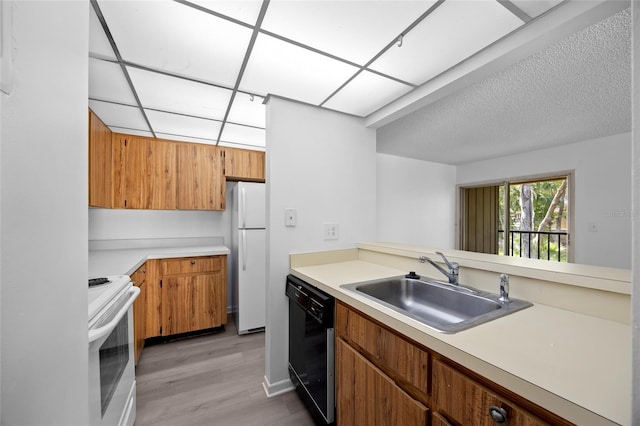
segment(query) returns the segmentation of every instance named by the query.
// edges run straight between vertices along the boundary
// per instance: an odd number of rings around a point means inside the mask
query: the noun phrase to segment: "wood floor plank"
[[[145,347],[136,369],[137,391],[137,410],[135,426],[185,426],[226,425],[267,426],[312,426],[314,422],[296,393],[290,392],[268,399],[262,386],[265,365],[264,350],[264,333],[260,333],[238,336],[231,316],[224,331],[214,334],[189,338]]]

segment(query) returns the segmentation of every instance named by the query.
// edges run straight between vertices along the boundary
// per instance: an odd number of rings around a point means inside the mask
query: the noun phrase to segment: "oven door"
[[[90,425],[133,425],[135,418],[135,376],[133,350],[133,323],[132,304],[139,293],[139,288],[131,286],[124,289],[101,313],[100,320],[89,329],[89,407]]]

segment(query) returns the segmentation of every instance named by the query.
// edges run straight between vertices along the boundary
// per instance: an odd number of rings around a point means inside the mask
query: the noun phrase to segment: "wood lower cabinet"
[[[436,352],[415,342],[338,300],[336,307],[336,396],[337,417],[340,424],[425,424],[417,407],[423,407],[432,426],[454,426],[507,424],[512,426],[571,425],[568,421],[543,408],[457,364]],[[398,404],[411,415],[399,420],[393,417]],[[359,422],[366,412],[367,421]],[[500,423],[501,416],[506,417],[506,423]]]
[[[336,342],[337,424],[358,426],[381,425],[426,426],[428,421],[428,409],[421,403],[415,400],[400,388],[396,383],[339,337]]]
[[[549,424],[520,408],[508,400],[497,395],[442,361],[435,359],[433,363],[433,393],[434,405],[438,407],[441,417],[452,420],[455,424],[468,425],[489,426],[499,424],[507,424],[511,426],[540,426]]]
[[[140,293],[138,297],[134,302],[133,306],[134,338],[134,362],[137,364],[144,347],[144,341],[146,337],[145,331],[146,305],[146,291],[147,287],[146,282],[146,265],[144,264],[131,275],[132,284],[140,288]]]
[[[184,258],[156,259],[147,261],[149,272],[155,276],[154,281],[150,280],[149,293],[147,300],[147,320],[146,333],[147,337],[165,336],[216,327],[226,324],[227,317],[226,312],[227,294],[226,255]]]
[[[224,148],[224,174],[227,180],[250,181],[265,182],[265,152],[259,151],[247,150],[231,148]]]

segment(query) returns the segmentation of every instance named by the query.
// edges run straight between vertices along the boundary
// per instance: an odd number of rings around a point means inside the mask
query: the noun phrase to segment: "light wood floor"
[[[290,392],[271,398],[267,398],[262,386],[265,367],[264,352],[264,333],[238,336],[231,317],[225,331],[216,334],[189,338],[145,347],[136,369],[137,389],[137,412],[135,426],[151,425],[155,426],[222,425],[245,426],[279,425],[302,426],[315,424],[295,392]]]

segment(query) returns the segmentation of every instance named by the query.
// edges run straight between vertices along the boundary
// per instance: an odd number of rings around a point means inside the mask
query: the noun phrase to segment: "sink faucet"
[[[419,260],[422,264],[426,260],[448,278],[450,284],[455,285],[459,285],[458,279],[459,273],[459,264],[455,262],[450,262],[445,256],[442,252],[436,252],[436,254],[440,255],[449,269],[449,271],[447,271],[440,266],[429,258],[425,256],[420,256]]]
[[[501,302],[505,303],[509,303],[510,302],[509,295],[509,276],[505,274],[500,274],[500,296],[498,300]]]

